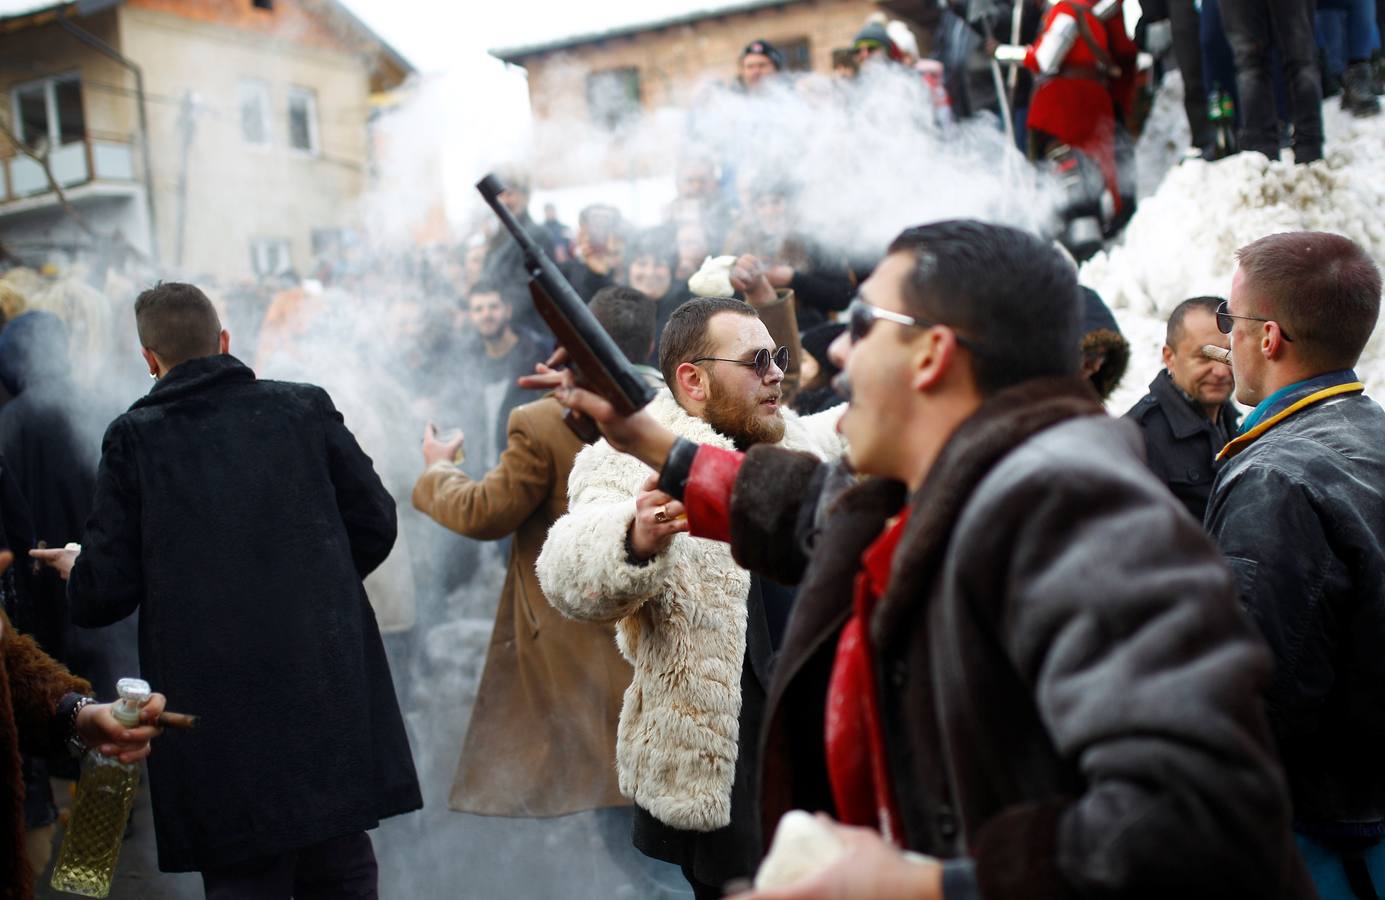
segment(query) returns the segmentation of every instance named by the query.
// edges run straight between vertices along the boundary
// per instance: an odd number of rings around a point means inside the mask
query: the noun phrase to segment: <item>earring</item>
[[[150,372],[149,375],[151,379],[153,379],[157,380],[158,376],[156,372]]]

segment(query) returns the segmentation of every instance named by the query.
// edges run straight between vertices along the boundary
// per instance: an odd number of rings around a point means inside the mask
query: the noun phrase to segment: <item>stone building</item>
[[[316,246],[328,246],[341,229],[354,226],[355,202],[369,182],[371,98],[398,88],[413,72],[410,64],[335,0],[0,0],[0,123],[11,137],[0,134],[0,247],[27,261],[79,256],[82,248],[113,236],[175,271],[231,277],[308,271]],[[65,210],[49,181],[50,172],[70,206]]]

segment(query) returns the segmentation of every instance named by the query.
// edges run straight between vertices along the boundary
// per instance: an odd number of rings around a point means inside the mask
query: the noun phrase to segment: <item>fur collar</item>
[[[1006,455],[1038,433],[1068,419],[1105,413],[1090,383],[1080,378],[1052,378],[1029,380],[995,394],[951,436],[918,492],[911,498],[912,512],[895,555],[889,586],[871,623],[873,639],[880,648],[907,631],[901,627],[921,598],[920,588],[932,585],[957,520],[976,487]]]

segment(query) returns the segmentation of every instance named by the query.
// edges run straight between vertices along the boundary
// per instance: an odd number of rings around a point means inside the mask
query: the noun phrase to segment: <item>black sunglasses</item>
[[[926,319],[904,315],[870,304],[858,295],[851,302],[846,311],[849,338],[853,344],[865,338],[876,321],[883,320],[907,326],[925,329],[935,327],[940,324]],[[980,350],[974,342],[959,334],[953,329],[957,342],[975,354]]]
[[[1271,322],[1276,320],[1251,316],[1232,315],[1228,311],[1229,301],[1224,300],[1217,306],[1216,318],[1219,331],[1224,334],[1231,334],[1234,324],[1234,319],[1243,319],[1264,322]],[[1284,340],[1289,342],[1293,340],[1281,326],[1280,333]]]
[[[787,372],[789,361],[789,349],[783,345],[772,353],[766,348],[759,349],[751,361],[727,358],[709,357],[700,357],[690,361],[694,364],[705,361],[723,361],[752,368],[761,380],[767,376],[771,361],[782,372]]]

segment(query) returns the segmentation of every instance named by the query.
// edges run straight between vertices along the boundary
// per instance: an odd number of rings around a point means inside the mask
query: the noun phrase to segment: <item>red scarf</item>
[[[840,635],[829,686],[825,725],[826,761],[838,818],[845,824],[877,828],[886,839],[900,846],[898,807],[890,782],[874,674],[873,650],[869,640],[869,625],[873,611],[888,585],[891,563],[911,510],[907,506],[862,555],[862,567],[855,578],[853,614]]]

